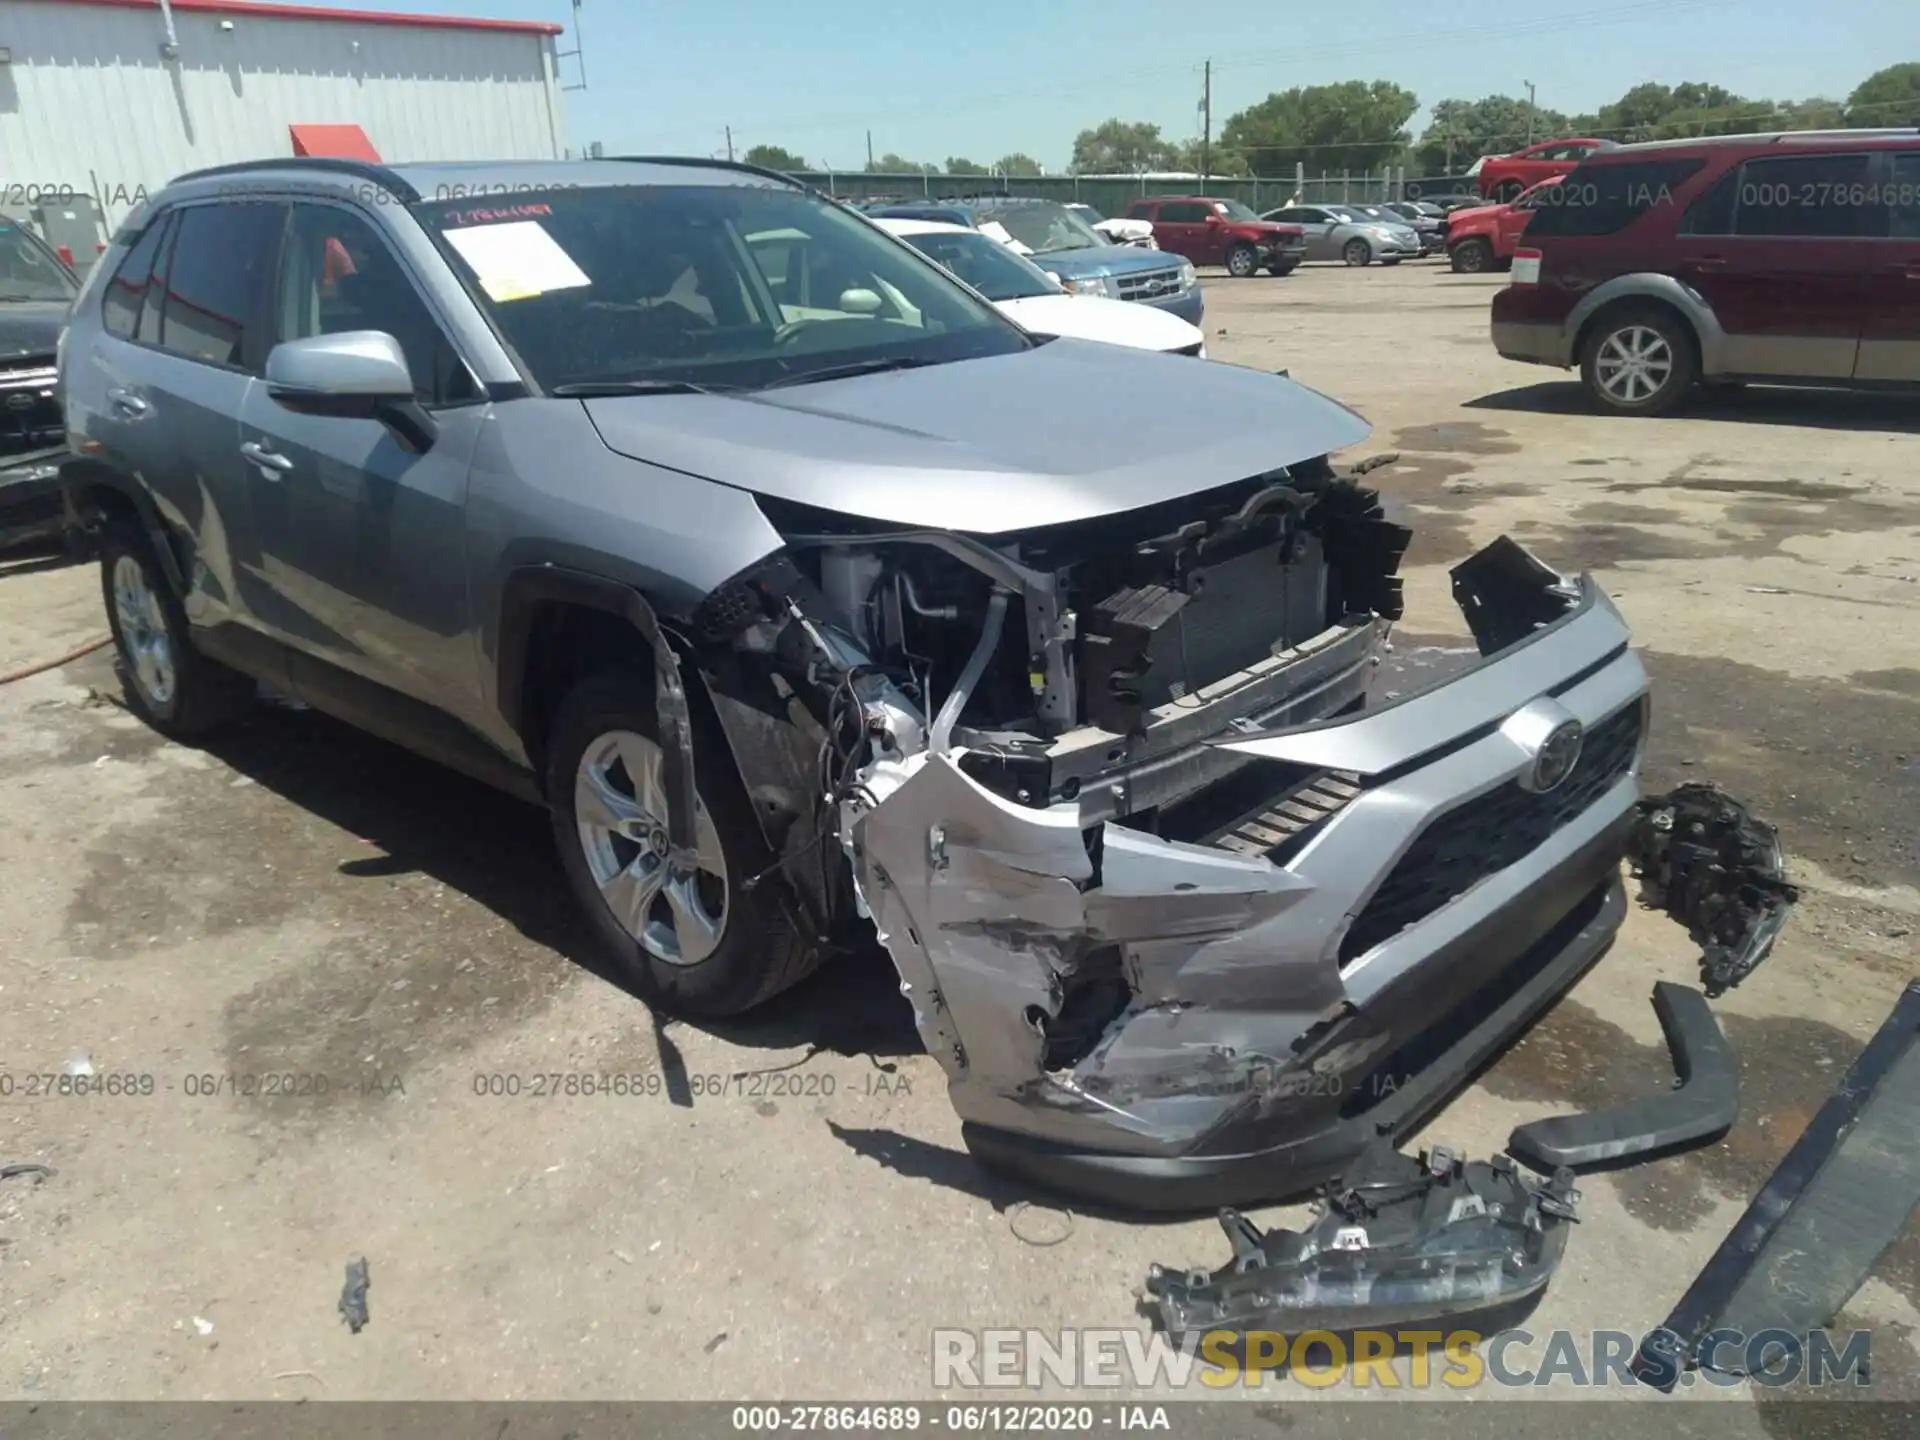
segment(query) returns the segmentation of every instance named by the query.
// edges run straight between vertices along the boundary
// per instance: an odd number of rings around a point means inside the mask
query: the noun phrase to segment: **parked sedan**
[[[1176,315],[1147,305],[1131,304],[1099,296],[1070,294],[1053,277],[1007,245],[976,229],[914,219],[878,218],[875,223],[931,258],[992,302],[1004,314],[1032,333],[1105,342],[1136,348],[1205,357],[1204,332]]]
[[[1421,242],[1422,256],[1445,250],[1448,230],[1447,212],[1438,206],[1417,201],[1390,201],[1378,207],[1369,207],[1383,212],[1397,222],[1403,222],[1412,226]]]
[[[1299,226],[1305,237],[1307,260],[1339,260],[1350,266],[1364,266],[1376,260],[1389,266],[1405,258],[1417,258],[1424,252],[1417,231],[1395,217],[1381,218],[1364,213],[1359,207],[1340,205],[1297,205],[1270,211],[1262,217],[1266,221]]]

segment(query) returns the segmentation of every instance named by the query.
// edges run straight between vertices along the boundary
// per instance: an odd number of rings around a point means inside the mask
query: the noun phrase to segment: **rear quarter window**
[[[1577,166],[1558,186],[1545,187],[1530,199],[1529,207],[1534,213],[1527,232],[1529,239],[1544,236],[1598,236],[1618,233],[1647,213],[1673,205],[1675,193],[1705,165],[1702,157]]]

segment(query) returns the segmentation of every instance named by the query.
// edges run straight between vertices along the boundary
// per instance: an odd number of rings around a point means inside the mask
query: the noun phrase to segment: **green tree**
[[[1000,174],[1013,177],[1036,177],[1042,174],[1042,168],[1036,160],[1020,151],[999,158],[994,167]]]
[[[1250,176],[1252,171],[1246,158],[1241,152],[1225,145],[1217,139],[1211,144],[1206,160],[1206,172],[1212,176],[1234,178]],[[1179,148],[1175,167],[1181,171],[1200,173],[1202,169],[1202,143],[1197,137],[1184,142]]]
[[[1881,69],[1863,80],[1848,96],[1845,118],[1847,126],[1858,128],[1887,127],[1920,127],[1920,62],[1906,62]]]
[[[948,157],[945,163],[945,173],[950,175],[983,176],[990,173],[986,166],[962,157]]]
[[[1299,162],[1315,172],[1364,172],[1384,168],[1411,139],[1404,127],[1418,107],[1417,95],[1391,82],[1354,80],[1330,85],[1299,87],[1276,93],[1230,117],[1222,129],[1222,147],[1246,156],[1256,174],[1285,175]]]
[[[1434,104],[1430,121],[1406,162],[1409,169],[1423,175],[1459,174],[1482,156],[1509,152],[1525,145],[1529,131],[1527,104],[1522,100],[1504,95],[1491,95],[1478,100],[1447,99]],[[1564,115],[1550,109],[1536,108],[1532,116],[1532,133],[1536,139],[1580,133]]]
[[[877,159],[869,162],[865,168],[866,173],[879,174],[910,174],[939,173],[936,167],[912,161],[893,152],[886,152]]]
[[[1145,122],[1127,122],[1114,118],[1079,133],[1074,143],[1072,169],[1077,174],[1132,174],[1173,168],[1178,158],[1178,148],[1162,136],[1158,125]]]
[[[804,158],[779,146],[766,144],[758,144],[749,148],[743,157],[746,163],[778,171],[790,173],[806,171],[810,168]]]

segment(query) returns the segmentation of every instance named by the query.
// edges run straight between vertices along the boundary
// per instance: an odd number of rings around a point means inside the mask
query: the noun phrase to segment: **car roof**
[[[1608,164],[1628,162],[1641,155],[1680,152],[1707,152],[1749,150],[1761,154],[1771,150],[1820,149],[1835,150],[1920,148],[1920,128],[1900,128],[1781,131],[1639,142],[1612,147],[1587,158],[1582,164]]]
[[[928,234],[982,235],[980,231],[965,226],[944,222],[902,218],[877,216],[872,218],[875,224],[892,234],[903,236]]]
[[[692,157],[655,156],[651,157],[613,157],[597,160],[526,160],[427,162],[390,165],[326,157],[290,157],[242,162],[189,172],[173,179],[160,194],[185,198],[210,190],[285,188],[289,183],[321,191],[363,194],[370,185],[407,203],[424,200],[497,197],[505,203],[517,192],[590,187],[724,185],[798,189],[809,188],[778,172],[740,163]]]

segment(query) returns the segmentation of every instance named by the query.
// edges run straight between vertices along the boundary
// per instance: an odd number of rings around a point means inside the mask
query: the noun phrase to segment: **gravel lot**
[[[311,714],[275,709],[204,751],[171,746],[126,715],[104,653],[0,688],[0,952],[1,1162],[41,1161],[58,1175],[0,1182],[0,1395],[9,1398],[890,1398],[930,1395],[932,1327],[1142,1326],[1134,1296],[1148,1262],[1214,1266],[1227,1252],[1212,1221],[1143,1225],[1063,1213],[976,1170],[882,958],[833,968],[763,1018],[716,1029],[662,1022],[595,972],[537,812]],[[1566,377],[1498,360],[1485,338],[1491,279],[1409,263],[1392,270],[1309,267],[1286,279],[1207,280],[1209,346],[1220,359],[1290,372],[1365,412],[1374,437],[1352,455],[1400,452],[1370,477],[1417,528],[1398,655],[1412,667],[1464,642],[1445,567],[1504,530],[1563,568],[1592,568],[1632,622],[1657,686],[1650,785],[1713,777],[1780,824],[1806,897],[1773,959],[1718,1007],[1744,1067],[1743,1115],[1728,1140],[1703,1152],[1585,1180],[1583,1222],[1530,1331],[1655,1325],[1920,966],[1920,493],[1913,399],[1753,390],[1714,397],[1672,420],[1598,418]],[[1425,1138],[1484,1155],[1520,1120],[1652,1094],[1670,1073],[1648,997],[1655,979],[1693,980],[1698,954],[1672,922],[1636,910],[1613,953],[1429,1127]],[[19,562],[0,579],[0,671],[58,654],[104,629],[95,571]],[[1920,1231],[1909,1229],[1846,1317],[1872,1327],[1880,1393],[1920,1395]],[[154,1077],[146,1096],[27,1097],[27,1076],[56,1071],[78,1051],[101,1073]],[[479,1092],[552,1071],[632,1074],[642,1094],[532,1099]],[[1694,1396],[1739,1406],[1737,1433],[1798,1433],[1773,1397],[1698,1386]],[[324,1076],[326,1093],[205,1095],[196,1076]],[[370,1260],[372,1325],[352,1335],[334,1310],[347,1261]],[[1326,1394],[1272,1383],[1254,1397]]]

